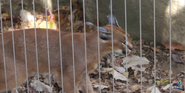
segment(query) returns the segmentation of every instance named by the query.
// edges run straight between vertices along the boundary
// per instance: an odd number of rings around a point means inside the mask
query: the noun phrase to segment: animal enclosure
[[[39,2],[35,0],[30,1],[26,0],[15,1],[11,0],[1,0],[0,3],[0,22],[1,26],[0,31],[0,93],[35,93],[39,92],[54,93],[169,93],[174,92],[181,93],[185,93],[185,70],[184,64],[185,57],[184,26],[185,4],[185,0],[115,0],[52,0],[42,0]]]

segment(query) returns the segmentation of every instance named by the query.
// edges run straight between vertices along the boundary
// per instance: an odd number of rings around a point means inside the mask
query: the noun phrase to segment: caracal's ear
[[[111,26],[111,24],[116,26],[119,27],[120,27],[116,18],[113,13],[113,11],[111,14],[111,10],[112,6],[110,3],[109,7],[110,13],[107,17],[109,25],[110,24]],[[112,13],[112,17],[111,15]],[[111,20],[112,18],[112,22]]]
[[[89,25],[95,27],[97,29],[99,29],[99,34],[100,38],[104,40],[108,40],[111,39],[111,34],[108,29],[101,27],[96,27],[93,23],[89,22],[86,22],[86,25]]]

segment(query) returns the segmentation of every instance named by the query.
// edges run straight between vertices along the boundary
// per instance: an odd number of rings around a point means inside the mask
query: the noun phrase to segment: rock
[[[161,89],[166,90],[170,88],[170,84],[168,84]]]
[[[52,92],[52,87],[49,86],[37,80],[35,80],[31,82],[30,86],[32,87],[37,91],[43,91],[48,92]]]
[[[155,17],[156,23],[156,36],[157,42],[164,42],[169,43],[169,0],[155,0],[156,2],[156,13]],[[184,39],[185,29],[184,24],[185,26],[185,21],[183,20],[185,17],[184,0],[172,0],[171,4],[172,22],[172,42],[178,42],[184,45],[185,45]],[[154,34],[153,25],[153,19],[154,21],[153,12],[154,14],[153,7],[153,0],[142,0],[141,2],[141,6],[142,30],[142,39],[150,41],[153,41]],[[128,0],[126,1],[127,7],[127,24],[128,32],[133,39],[139,39],[140,35],[139,26],[140,22],[139,17],[139,0]],[[112,1],[113,3],[113,11],[115,16],[116,16],[120,26],[124,29],[125,27],[125,11],[124,0],[115,0],[117,1]],[[107,18],[108,13],[109,15],[109,1],[105,0],[98,0],[99,2],[99,15],[100,25],[104,25],[108,23]],[[95,22],[97,17],[96,8],[96,0],[85,0],[86,4],[86,20],[88,21]]]

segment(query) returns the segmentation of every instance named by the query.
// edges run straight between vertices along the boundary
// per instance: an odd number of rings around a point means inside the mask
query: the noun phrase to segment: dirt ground
[[[145,68],[142,72],[131,67],[129,67],[127,71],[121,73],[122,75],[128,78],[128,82],[121,79],[118,79],[114,78],[114,93],[141,93],[141,89],[142,89],[142,93],[153,93],[154,89],[154,81],[156,85],[156,93],[169,93],[170,91],[170,74],[171,72],[171,89],[172,93],[183,93],[184,87],[184,82],[185,67],[184,65],[185,51],[179,50],[174,50],[172,51],[171,64],[171,69],[172,71],[170,72],[170,56],[169,49],[165,49],[167,48],[161,44],[157,44],[156,51],[156,67],[155,69],[154,58],[154,50],[153,46],[154,46],[153,42],[147,42],[143,41],[142,44],[142,57],[143,57],[149,60],[149,64],[142,65],[143,68]],[[112,62],[111,53],[109,53],[102,58],[101,63],[101,85],[102,83],[101,89],[102,87],[101,92],[104,93],[112,93],[113,89],[113,76],[112,74],[113,70],[108,71],[104,71],[103,69],[112,68]],[[48,78],[50,74],[46,73],[39,76],[40,83],[41,81],[42,83],[44,88],[39,92],[43,93],[47,93],[48,92],[48,88],[53,88],[53,93],[61,93],[61,89],[57,84],[57,80],[54,74],[51,75],[52,78],[51,87],[49,86],[49,82]],[[37,81],[37,75],[34,75],[29,78],[29,87],[26,86],[26,82],[17,90],[21,93],[27,93],[28,87],[30,93],[38,93],[38,89],[35,88],[34,82]],[[98,69],[90,74],[92,84],[96,93],[98,93],[99,87],[98,81],[99,78]],[[127,56],[140,56],[140,45],[139,41],[133,41],[134,48],[130,54]],[[124,65],[122,65],[123,61],[122,59],[126,57],[125,56],[119,55],[115,57],[114,66],[115,67],[120,67],[124,68]],[[140,67],[142,66],[138,63],[140,62],[138,59],[136,67]],[[181,87],[175,90],[175,86]],[[15,93],[15,90],[12,90],[11,93]],[[142,80],[141,77],[141,72],[142,74]],[[183,84],[178,84],[180,82]],[[141,87],[141,83],[142,81],[142,85]],[[156,83],[155,81],[156,78]]]

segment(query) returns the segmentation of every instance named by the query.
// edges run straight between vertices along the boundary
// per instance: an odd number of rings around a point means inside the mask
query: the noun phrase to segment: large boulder
[[[185,45],[185,18],[185,1],[183,0],[172,0],[171,5],[171,17],[172,23],[171,27],[172,35],[172,42],[177,42],[181,43]],[[156,13],[155,17],[156,25],[156,38],[158,43],[163,42],[169,43],[170,38],[169,37],[169,24],[170,20],[169,5],[169,0],[155,0],[156,1],[155,7]],[[153,0],[141,0],[141,12],[142,38],[145,40],[149,41],[153,41],[154,39],[154,15]],[[139,0],[126,0],[127,14],[127,30],[133,39],[139,39],[140,37],[140,33],[139,4]],[[112,0],[113,4],[113,9],[115,16],[116,16],[119,23],[122,28],[125,28],[125,3],[124,5],[125,0]],[[98,0],[99,6],[99,16],[100,24],[103,25],[107,24],[107,20],[106,17],[109,13],[109,0]],[[96,11],[97,13],[96,4],[96,0],[85,0],[86,2],[86,17],[87,21],[95,22],[97,17]]]

